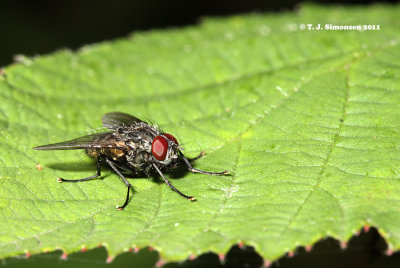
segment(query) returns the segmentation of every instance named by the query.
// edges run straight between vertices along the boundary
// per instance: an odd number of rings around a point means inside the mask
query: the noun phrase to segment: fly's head
[[[170,163],[178,159],[178,154],[180,147],[178,142],[176,138],[172,135],[168,133],[161,133],[161,134],[155,137],[152,142],[151,152],[156,162],[160,163],[164,165],[169,165]]]

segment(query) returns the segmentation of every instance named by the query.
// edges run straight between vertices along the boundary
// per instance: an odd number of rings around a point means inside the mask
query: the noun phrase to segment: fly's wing
[[[67,150],[80,149],[101,148],[105,148],[103,147],[112,148],[121,148],[117,145],[116,140],[113,136],[113,134],[109,132],[104,133],[98,133],[81,137],[75,139],[62,142],[35,147],[32,149],[41,150]]]
[[[144,122],[143,121],[131,115],[119,112],[113,112],[103,115],[102,120],[103,126],[111,130],[115,130],[119,127],[123,126],[127,126],[142,122]]]

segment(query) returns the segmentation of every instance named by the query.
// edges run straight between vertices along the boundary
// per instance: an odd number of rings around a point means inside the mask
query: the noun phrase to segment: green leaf
[[[65,50],[37,58],[21,58],[21,63],[6,67],[0,80],[1,104],[0,169],[0,258],[28,252],[35,253],[61,249],[67,253],[105,245],[111,257],[134,247],[154,247],[166,261],[180,260],[209,251],[224,253],[235,243],[241,242],[254,246],[257,252],[270,261],[299,246],[310,245],[328,235],[344,242],[365,225],[376,226],[392,250],[400,249],[400,80],[399,19],[400,5],[341,8],[310,5],[292,13],[238,16],[225,19],[207,19],[198,26],[133,34],[127,38],[85,47],[76,52]],[[204,150],[208,154],[194,164],[198,168],[211,171],[231,170],[232,176],[217,177],[187,172],[171,172],[166,175],[179,190],[197,198],[198,202],[189,202],[176,194],[157,178],[131,178],[135,191],[129,204],[124,211],[117,211],[114,206],[123,204],[126,188],[118,176],[109,171],[103,172],[105,178],[79,183],[57,183],[56,176],[77,180],[95,172],[95,163],[79,151],[56,151],[46,152],[31,150],[35,146],[75,138],[101,127],[101,115],[111,111],[121,111],[152,120],[177,137],[190,158]],[[379,25],[380,29],[360,31],[300,30],[300,24]]]

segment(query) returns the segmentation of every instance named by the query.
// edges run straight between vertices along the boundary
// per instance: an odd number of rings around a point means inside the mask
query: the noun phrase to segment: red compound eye
[[[156,136],[153,141],[152,144],[152,153],[157,160],[162,161],[166,158],[166,156],[168,149],[168,143],[166,139],[164,137],[160,136]]]
[[[162,134],[177,145],[179,145],[179,144],[176,138],[172,135],[168,133],[164,133]]]

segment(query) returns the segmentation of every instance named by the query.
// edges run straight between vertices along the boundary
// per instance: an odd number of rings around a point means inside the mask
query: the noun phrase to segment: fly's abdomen
[[[99,158],[101,155],[106,157],[115,161],[120,161],[125,156],[125,152],[121,149],[115,148],[96,148],[92,149],[87,149],[86,152],[89,157],[95,158]]]
[[[86,152],[88,156],[94,158],[98,158],[100,153],[100,149],[86,149]]]

